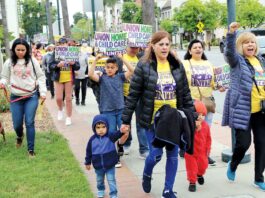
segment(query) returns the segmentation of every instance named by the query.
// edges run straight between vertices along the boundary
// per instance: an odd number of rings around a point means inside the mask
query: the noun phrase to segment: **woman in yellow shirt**
[[[200,92],[203,97],[212,97],[212,93],[215,88],[214,85],[214,72],[212,64],[208,61],[206,56],[204,52],[203,42],[197,39],[194,39],[189,43],[187,52],[184,56],[184,59],[183,64],[185,68],[191,94],[193,100],[200,100]],[[208,111],[206,116],[205,119],[209,126],[211,126],[213,117],[213,113]],[[215,165],[215,161],[209,157],[208,160],[210,165]],[[219,91],[224,91],[224,89],[220,87]]]

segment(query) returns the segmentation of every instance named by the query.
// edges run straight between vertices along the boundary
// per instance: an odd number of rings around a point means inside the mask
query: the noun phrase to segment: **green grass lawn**
[[[67,144],[67,141],[59,134],[51,132],[47,133],[36,133],[35,147],[36,157],[34,158],[28,158],[27,151],[26,140],[24,140],[22,148],[16,149],[15,145],[15,139],[16,137],[14,133],[8,133],[6,138],[8,143],[4,144],[0,136],[0,198],[41,198],[39,197],[48,198],[92,198],[93,196],[90,190],[88,182],[78,162],[74,157]]]

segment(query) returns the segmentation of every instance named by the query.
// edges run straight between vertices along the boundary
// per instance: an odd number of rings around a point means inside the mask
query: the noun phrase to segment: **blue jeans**
[[[155,137],[155,134],[153,129],[149,129],[146,133],[150,151],[145,161],[145,165],[143,174],[150,177],[152,176],[153,169],[156,164],[162,159],[163,152],[163,148],[159,148],[153,147],[152,143]],[[176,175],[178,166],[178,146],[174,146],[173,150],[167,150],[166,148],[167,159],[166,164],[166,168],[165,175],[166,173],[165,179],[165,183],[164,190],[168,190],[172,191],[175,180]]]
[[[35,133],[35,116],[38,105],[38,97],[36,92],[33,96],[11,103],[10,107],[12,115],[13,125],[15,131],[18,137],[22,137],[23,133],[23,122],[25,116],[26,135],[27,139],[27,144],[28,150],[30,150],[34,151]],[[11,94],[11,100],[13,100],[20,97],[21,96],[16,96]]]
[[[105,187],[104,180],[105,174],[109,185],[110,193],[109,192],[110,198],[117,198],[117,191],[115,175],[115,167],[113,167],[111,168],[106,170],[104,169],[95,169],[96,176],[97,178],[97,182],[98,196],[101,197],[101,196],[103,197],[105,193]]]
[[[136,118],[136,129],[137,135],[139,146],[139,153],[141,154],[145,154],[143,153],[149,152],[149,148],[146,135],[146,129],[140,126],[139,121],[139,119],[141,111],[141,107],[139,102],[138,101],[135,112]],[[131,133],[130,132],[129,136],[124,145],[126,148],[126,146],[129,147],[131,145],[132,137]]]
[[[109,124],[109,132],[111,133],[117,131],[120,127],[122,123],[121,117],[122,115],[122,111],[124,110],[115,110],[111,111],[106,111],[101,113],[103,114],[107,117]]]

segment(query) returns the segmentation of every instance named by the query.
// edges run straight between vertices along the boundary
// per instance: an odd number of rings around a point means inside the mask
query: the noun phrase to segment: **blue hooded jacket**
[[[98,169],[105,169],[105,170],[113,167],[118,161],[118,155],[116,150],[115,143],[122,135],[123,134],[119,131],[113,132],[109,132],[108,129],[109,129],[109,125],[107,117],[103,115],[98,115],[93,118],[92,128],[95,134],[91,136],[88,142],[86,150],[85,165],[90,165],[92,161],[93,168]],[[95,127],[97,123],[103,123],[106,125],[107,131],[105,135],[104,136],[100,136],[96,134],[96,132]]]

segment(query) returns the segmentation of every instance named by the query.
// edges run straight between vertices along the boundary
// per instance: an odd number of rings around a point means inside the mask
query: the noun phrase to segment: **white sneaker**
[[[119,160],[115,166],[115,168],[121,168],[122,166],[122,165],[120,161]]]
[[[142,153],[139,154],[139,158],[145,160],[149,154],[149,152],[145,152],[145,153],[140,154]]]
[[[123,146],[124,151],[124,155],[129,155],[130,151],[130,147],[127,146]]]
[[[66,126],[68,126],[72,124],[71,119],[70,117],[67,117],[65,123]]]
[[[61,111],[59,110],[57,115],[57,119],[60,121],[63,120],[63,111]]]

